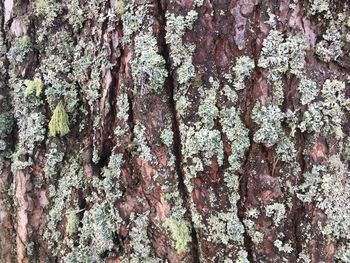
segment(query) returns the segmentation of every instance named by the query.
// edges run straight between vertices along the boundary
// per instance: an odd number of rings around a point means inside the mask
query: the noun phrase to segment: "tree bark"
[[[0,0],[0,262],[241,262],[350,262],[350,141],[349,137],[350,83],[350,8],[344,1],[330,0],[250,0],[129,0],[59,0]]]

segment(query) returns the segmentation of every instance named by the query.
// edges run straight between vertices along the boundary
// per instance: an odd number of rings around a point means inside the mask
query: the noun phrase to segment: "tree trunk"
[[[350,8],[344,1],[332,0],[250,0],[109,0],[35,0],[0,0],[0,262],[148,262],[277,262],[350,262],[350,124]]]

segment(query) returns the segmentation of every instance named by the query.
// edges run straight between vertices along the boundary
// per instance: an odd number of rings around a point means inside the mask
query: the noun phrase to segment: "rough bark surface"
[[[0,262],[148,262],[277,262],[319,263],[324,262],[350,262],[350,124],[350,8],[346,1],[330,0],[129,0],[0,0]]]

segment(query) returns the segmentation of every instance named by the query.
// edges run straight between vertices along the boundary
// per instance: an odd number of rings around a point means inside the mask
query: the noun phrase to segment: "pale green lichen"
[[[141,263],[141,262],[158,263],[162,260],[151,256],[151,247],[150,240],[147,233],[149,222],[147,215],[147,213],[140,215],[132,215],[131,220],[131,229],[129,233],[131,240],[131,245],[133,249],[133,252],[128,259],[122,260],[122,262]]]
[[[266,215],[267,216],[272,218],[274,223],[276,226],[280,225],[282,221],[286,218],[286,209],[284,204],[280,203],[275,203],[268,205],[265,207]]]
[[[221,91],[221,94],[227,98],[230,102],[235,103],[238,101],[238,97],[237,92],[232,89],[229,85],[225,85]]]
[[[131,64],[133,81],[136,87],[136,91],[141,93],[141,95],[146,94],[152,92],[158,92],[162,89],[165,79],[167,76],[167,72],[165,68],[165,61],[163,57],[159,54],[158,50],[157,42],[155,38],[150,31],[137,35],[135,38],[135,52],[134,57]]]
[[[187,83],[190,79],[195,77],[195,69],[192,63],[192,55],[196,46],[188,44],[183,44],[182,37],[188,29],[192,29],[193,25],[196,20],[198,15],[196,11],[192,10],[187,13],[187,16],[176,16],[172,14],[167,13],[167,17],[166,34],[165,38],[168,45],[170,45],[170,53],[171,57],[172,67],[176,69],[178,83],[183,84]]]
[[[291,164],[296,161],[297,155],[297,150],[296,150],[294,142],[287,136],[281,136],[281,138],[277,145],[276,146],[276,152],[278,156],[283,162]]]
[[[55,136],[60,135],[58,136],[63,136],[69,133],[69,123],[68,116],[65,110],[64,106],[62,102],[59,102],[59,103],[56,107],[52,115],[51,119],[49,123],[49,132],[50,136]]]
[[[104,196],[110,207],[110,213],[114,212],[114,204],[115,200],[121,196],[122,194],[118,186],[118,180],[120,179],[121,169],[124,162],[122,154],[111,154],[109,162],[107,166],[103,168],[100,178],[94,177],[92,183],[96,190],[98,196]]]
[[[258,66],[263,68],[272,70],[272,74],[275,74],[274,70],[279,73],[285,73],[289,72],[298,76],[302,74],[302,70],[304,66],[306,50],[307,50],[309,46],[309,42],[303,35],[299,34],[295,35],[285,38],[281,32],[275,30],[271,30],[269,34],[264,40],[262,49],[258,64]]]
[[[275,144],[278,143],[283,133],[281,122],[285,116],[278,106],[272,104],[267,106],[261,106],[259,102],[254,107],[252,116],[254,121],[260,125],[260,129],[254,134],[254,141],[258,143],[263,143],[267,146],[270,147]]]
[[[185,128],[182,124],[179,129],[183,131],[182,139],[183,143],[182,152],[184,156],[184,160],[191,158],[197,155],[202,157],[201,160],[206,165],[210,165],[212,157],[216,157],[219,165],[223,165],[223,145],[220,132],[217,130],[212,130],[204,128],[197,130],[193,127],[189,127]]]
[[[45,131],[46,117],[41,111],[42,101],[37,99],[31,100],[26,99],[24,95],[24,84],[22,80],[16,77],[13,71],[10,71],[10,76],[9,85],[12,89],[13,93],[13,106],[14,116],[16,120],[18,129],[18,138],[17,149],[13,156],[13,164],[12,169],[22,169],[33,164],[32,156],[34,153],[35,147],[41,143],[45,138]]]
[[[179,254],[180,253],[187,249],[188,243],[192,240],[190,228],[190,223],[187,221],[183,219],[178,220],[171,218],[167,218],[164,224],[169,231],[170,231],[172,239],[175,241],[175,248]]]
[[[336,252],[334,256],[340,262],[350,262],[350,244],[349,242],[346,244],[341,244],[337,246],[337,248]]]
[[[206,91],[203,95],[204,97],[203,102],[201,102],[198,108],[198,114],[201,119],[201,125],[206,128],[211,129],[214,127],[214,122],[215,120],[218,116],[219,111],[217,107],[216,106],[216,101],[217,89],[211,89]]]
[[[117,104],[118,108],[117,117],[122,121],[127,122],[129,117],[129,107],[130,107],[127,94],[125,93],[119,95],[117,99]]]
[[[245,126],[241,120],[239,112],[234,108],[225,108],[220,111],[220,122],[222,126],[222,129],[226,136],[230,144],[231,149],[232,153],[229,155],[228,160],[231,167],[235,172],[239,170],[244,159],[245,153],[249,149],[250,145],[249,134],[249,130]]]
[[[253,220],[249,219],[244,219],[244,221],[243,221],[249,235],[253,243],[257,246],[261,245],[264,239],[264,233],[260,230],[257,227]]]
[[[54,20],[60,15],[62,11],[62,7],[61,4],[55,1],[51,0],[36,0],[34,3],[34,8],[35,14],[41,18],[42,18],[42,28],[39,28],[37,32],[39,41],[43,41],[45,37],[49,32],[49,28],[54,25]]]
[[[80,234],[79,233],[80,246],[84,245],[83,244],[89,248],[91,256],[90,262],[98,259],[101,254],[112,249],[114,245],[113,240],[115,236],[115,232],[118,226],[119,218],[114,218],[115,214],[111,213],[108,203],[106,201],[94,204],[92,208],[85,212],[81,221],[82,226],[79,230]]]
[[[342,136],[341,127],[344,120],[345,116],[344,110],[348,108],[350,101],[345,96],[345,83],[341,81],[335,80],[331,80],[327,79],[323,85],[321,92],[321,100],[316,102],[310,103],[306,112],[304,112],[303,118],[299,125],[300,130],[303,132],[305,131],[312,132],[319,134],[328,134],[332,133],[338,136]]]
[[[278,248],[277,249],[281,252],[289,253],[293,252],[293,248],[291,244],[289,243],[284,243],[280,240],[275,240],[274,242],[274,246]]]
[[[322,60],[326,62],[330,62],[332,60],[336,60],[341,56],[343,55],[343,51],[342,49],[345,44],[344,37],[338,28],[338,26],[333,22],[332,21],[330,26],[326,31],[326,32],[323,36],[323,40],[317,43],[316,48],[316,53]]]
[[[134,143],[137,148],[137,152],[142,160],[149,162],[152,162],[154,158],[152,154],[151,149],[148,144],[146,134],[146,128],[140,123],[136,123],[135,127],[134,128],[134,135],[135,133]]]
[[[273,96],[274,104],[281,105],[284,99],[283,88],[283,81],[282,79],[283,75],[288,73],[293,74],[299,77],[302,76],[305,60],[306,51],[308,50],[309,46],[308,38],[301,34],[293,35],[286,38],[282,33],[276,30],[271,30],[263,42],[263,46],[258,63],[258,66],[268,70],[268,80],[274,91]]]
[[[42,59],[40,69],[42,73],[43,81],[45,84],[45,92],[46,100],[49,105],[51,110],[53,110],[63,97],[65,102],[66,111],[74,116],[79,99],[77,86],[72,75],[71,74],[74,48],[72,35],[66,31],[59,31],[47,37],[47,43],[44,54],[47,55]]]
[[[243,241],[244,227],[240,222],[235,212],[231,213],[218,213],[216,216],[212,215],[208,218],[208,223],[210,228],[210,234],[208,235],[208,239],[213,242],[221,244],[228,245],[232,242],[238,242],[238,244],[242,245]]]
[[[11,132],[13,128],[14,123],[12,114],[8,111],[0,112],[0,155],[4,155],[5,157],[7,151],[8,146],[5,140],[5,139]],[[3,104],[0,104],[3,108],[5,110],[5,104],[3,101]]]
[[[329,18],[330,16],[330,1],[328,0],[310,0],[309,3],[310,7],[307,9],[311,15],[322,14]]]
[[[69,252],[64,254],[63,258],[65,262],[99,262],[103,254],[114,249],[115,244],[114,240],[118,238],[117,234],[119,226],[122,221],[115,205],[116,200],[122,195],[118,184],[121,171],[121,167],[123,163],[123,154],[112,154],[107,167],[104,167],[100,177],[94,177],[89,182],[88,186],[93,188],[92,193],[86,197],[86,201],[95,203],[87,210],[83,209],[76,211],[71,211],[67,213],[82,213],[79,217],[79,228],[74,230],[75,238],[79,238],[79,246],[75,246],[72,239],[65,239]],[[67,224],[66,231],[68,226]]]
[[[24,61],[28,53],[32,50],[33,46],[32,42],[30,37],[26,35],[26,36],[19,37],[15,39],[15,42],[12,48],[10,49],[9,54],[10,59],[12,59],[15,61],[20,63]]]
[[[47,228],[45,231],[44,237],[48,242],[49,247],[50,247],[55,255],[59,254],[64,245],[60,240],[61,232],[57,229],[58,225],[64,217],[64,211],[69,208],[71,195],[74,190],[84,187],[85,183],[84,176],[81,164],[78,158],[72,158],[64,166],[62,170],[62,174],[60,178],[57,183],[57,187],[50,185],[48,193],[51,201],[50,210],[48,213],[48,218]]]
[[[130,44],[132,37],[132,35],[136,32],[141,29],[144,19],[146,15],[148,6],[147,4],[138,6],[136,9],[133,5],[134,4],[130,3],[125,6],[124,11],[122,16],[123,28],[123,38],[122,40],[124,45],[129,44]]]
[[[318,225],[320,227],[322,234],[328,237],[339,239],[344,238],[348,238],[348,234],[350,230],[350,221],[348,217],[350,214],[350,206],[348,201],[350,197],[349,191],[348,190],[350,186],[348,167],[341,160],[339,155],[332,155],[324,165],[315,165],[310,172],[306,172],[304,175],[305,181],[300,187],[300,192],[297,196],[306,203],[315,202],[316,207],[322,210],[327,217],[327,221]]]
[[[319,91],[317,84],[315,81],[309,79],[303,78],[300,82],[298,87],[298,91],[301,93],[301,97],[300,100],[302,104],[302,105],[306,105],[313,101],[317,96]]]
[[[51,143],[47,151],[46,156],[45,154],[46,160],[45,165],[43,170],[46,178],[51,179],[56,175],[62,163],[64,157],[64,153],[59,150],[58,149],[56,144],[55,143]]]
[[[166,146],[171,147],[173,145],[174,137],[174,133],[170,128],[168,129],[164,129],[161,134],[161,137],[162,141]]]
[[[254,60],[250,58],[247,56],[242,56],[237,59],[233,68],[232,69],[233,72],[235,77],[234,79],[234,83],[233,84],[236,90],[241,90],[245,88],[244,82],[245,78],[250,76],[255,66]]]
[[[65,16],[65,17],[70,25],[72,26],[75,31],[81,29],[83,26],[83,24],[86,20],[86,15],[87,17],[86,10],[80,6],[79,1],[80,0],[70,0],[67,4],[67,8],[68,12]]]
[[[243,235],[245,231],[244,226],[238,217],[238,209],[237,204],[240,198],[238,190],[239,188],[239,177],[233,173],[232,169],[230,169],[224,173],[224,180],[228,189],[227,191],[229,200],[229,204],[225,212],[213,212],[205,218],[201,219],[206,221],[206,224],[197,223],[199,229],[204,232],[207,240],[216,244],[220,244],[226,248],[210,259],[211,261],[215,262],[219,259],[226,258],[236,258],[238,262],[247,262],[247,254],[244,247],[244,240]],[[212,190],[210,193],[210,202],[214,204],[218,199]]]

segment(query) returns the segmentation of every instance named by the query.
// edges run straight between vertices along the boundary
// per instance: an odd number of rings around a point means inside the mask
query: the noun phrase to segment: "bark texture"
[[[346,1],[330,0],[129,0],[0,0],[0,262],[110,262],[222,262],[226,263],[271,262],[325,263],[336,262],[350,262],[350,124],[350,8]]]

